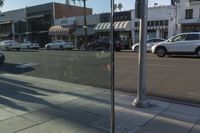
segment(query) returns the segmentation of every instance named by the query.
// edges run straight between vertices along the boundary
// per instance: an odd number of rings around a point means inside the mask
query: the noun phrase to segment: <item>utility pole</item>
[[[114,0],[111,0],[111,12],[110,16],[111,26],[111,33],[110,31],[111,35],[110,33],[111,38],[110,43],[111,41],[110,45],[111,43],[111,68],[112,66],[111,73],[111,114],[110,125],[111,123],[110,133],[115,133],[115,75],[114,77],[115,68],[114,61],[115,63],[114,53],[115,49],[114,51]]]
[[[86,0],[83,0],[84,8],[84,26],[83,26],[85,34],[84,39],[84,47],[86,51],[87,49],[87,25],[86,12]]]
[[[12,28],[12,39],[15,40],[15,29],[14,20],[15,19],[11,20]]]
[[[134,101],[133,104],[134,106],[139,107],[143,107],[141,108],[147,107],[151,104],[150,103],[146,97],[146,58],[147,40],[147,30],[148,12],[148,0],[136,0],[135,13],[135,17],[140,19],[140,32],[139,36],[140,44],[139,51],[138,68],[139,68],[138,73],[138,85],[137,96]]]

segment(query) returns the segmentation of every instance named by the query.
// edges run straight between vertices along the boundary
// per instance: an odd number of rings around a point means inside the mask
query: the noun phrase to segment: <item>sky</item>
[[[4,6],[1,8],[0,9],[1,12],[3,12],[18,9],[23,8],[27,6],[30,6],[42,4],[52,2],[64,3],[66,1],[64,0],[5,0]],[[110,0],[87,0],[87,7],[93,8],[93,13],[97,13],[108,12],[110,11],[109,6],[110,8]],[[135,1],[136,0],[115,0],[115,3],[122,3],[123,6],[122,11],[127,10],[134,9]],[[155,4],[153,3],[158,3],[160,5],[169,5],[171,0],[149,0],[149,6],[153,6]],[[78,1],[77,4],[78,5],[79,5]]]

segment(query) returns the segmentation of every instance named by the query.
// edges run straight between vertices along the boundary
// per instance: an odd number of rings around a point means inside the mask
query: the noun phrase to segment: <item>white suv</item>
[[[200,57],[200,32],[191,32],[189,33],[182,33],[175,36],[163,42],[161,42],[156,45],[152,47],[152,53],[157,54],[157,56],[161,57],[165,57],[163,56],[173,54],[194,55],[198,55],[196,56]]]

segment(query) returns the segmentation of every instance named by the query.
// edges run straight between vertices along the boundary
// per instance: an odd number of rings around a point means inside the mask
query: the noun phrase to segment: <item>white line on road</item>
[[[33,67],[39,65],[39,63],[28,63],[26,64],[22,64],[15,67],[19,68],[28,68]]]

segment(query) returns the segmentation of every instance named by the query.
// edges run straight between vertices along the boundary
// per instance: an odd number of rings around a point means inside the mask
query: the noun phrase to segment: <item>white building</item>
[[[189,32],[200,31],[200,0],[180,0],[180,2],[181,3],[177,4],[178,17],[178,32]]]
[[[153,38],[168,38],[172,36],[176,33],[176,10],[175,6],[159,6],[155,7],[150,7],[148,10],[148,39]],[[135,19],[135,12],[136,11],[132,10],[132,25],[135,21],[135,25],[132,26],[132,39],[136,41],[134,42],[138,42],[139,30],[139,20],[137,19]]]

